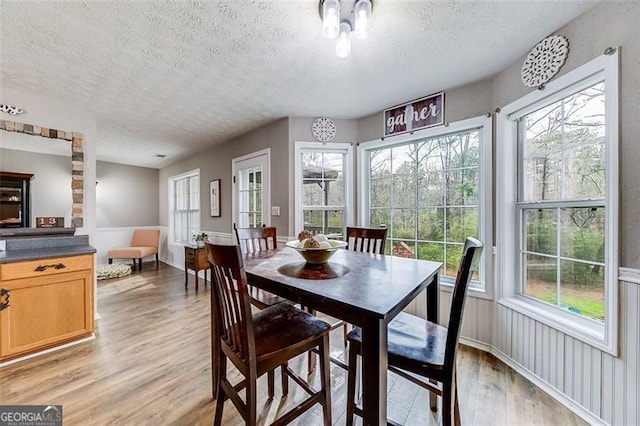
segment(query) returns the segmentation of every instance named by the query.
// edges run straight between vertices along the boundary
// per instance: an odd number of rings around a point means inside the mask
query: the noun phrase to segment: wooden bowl
[[[314,264],[322,264],[327,262],[337,249],[346,247],[347,243],[343,241],[333,240],[326,240],[331,246],[331,248],[304,248],[298,247],[299,241],[295,240],[296,241],[290,241],[286,243],[287,246],[295,250],[304,258],[307,263]]]

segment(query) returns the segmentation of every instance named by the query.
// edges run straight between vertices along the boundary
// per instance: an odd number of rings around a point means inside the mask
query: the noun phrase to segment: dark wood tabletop
[[[387,355],[387,324],[421,292],[427,288],[427,319],[437,323],[439,274],[442,263],[342,250],[337,250],[326,265],[306,265],[299,253],[290,247],[244,255],[244,266],[249,280],[253,285],[308,307],[346,321],[362,328],[363,348],[363,394],[364,424],[386,424]]]

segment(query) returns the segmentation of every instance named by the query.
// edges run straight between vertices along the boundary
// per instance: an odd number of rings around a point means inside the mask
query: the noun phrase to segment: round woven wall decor
[[[557,35],[553,35],[546,38],[539,42],[530,52],[525,60],[521,70],[521,78],[524,84],[529,87],[539,87],[543,85],[553,78],[564,64],[568,55],[569,47],[569,43],[566,37]]]
[[[336,126],[332,119],[326,118],[317,118],[312,125],[312,133],[314,137],[317,141],[324,142],[328,142],[334,139],[336,132]]]

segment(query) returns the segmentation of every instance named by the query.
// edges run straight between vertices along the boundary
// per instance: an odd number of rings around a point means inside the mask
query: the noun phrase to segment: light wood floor
[[[101,318],[97,323],[96,340],[3,367],[0,371],[0,404],[62,404],[65,425],[162,425],[169,424],[182,425],[211,424],[215,404],[211,398],[209,312],[209,288],[195,293],[192,276],[187,292],[184,287],[184,272],[162,264],[157,272],[151,263],[144,265],[143,271],[124,278],[98,282],[98,305]],[[490,425],[568,425],[585,424],[581,420],[492,356],[463,346],[459,358],[460,405],[463,424]],[[388,381],[389,418],[407,425],[437,425],[437,420],[428,408],[428,397],[426,391],[391,374]],[[282,400],[278,389],[272,402],[266,399],[266,377],[259,379],[263,390],[258,401],[261,423],[270,423],[278,413],[304,398],[303,391],[294,384],[290,385],[290,395]],[[332,399],[334,424],[344,424],[346,373],[332,365]],[[302,425],[322,425],[321,411],[318,407],[299,418],[296,423]],[[244,424],[231,403],[227,401],[223,420],[224,425]],[[340,330],[335,331],[333,353],[339,356],[342,351]],[[291,364],[300,371],[306,371],[305,358],[300,357]]]

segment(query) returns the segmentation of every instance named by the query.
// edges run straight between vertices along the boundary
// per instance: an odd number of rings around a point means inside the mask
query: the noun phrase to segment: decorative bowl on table
[[[294,249],[304,258],[307,263],[314,264],[322,264],[326,263],[336,250],[347,246],[347,242],[342,241],[325,239],[327,240],[318,243],[319,247],[309,247],[316,244],[310,244],[307,242],[305,247],[306,239],[301,241],[296,240],[287,242],[287,246]]]

